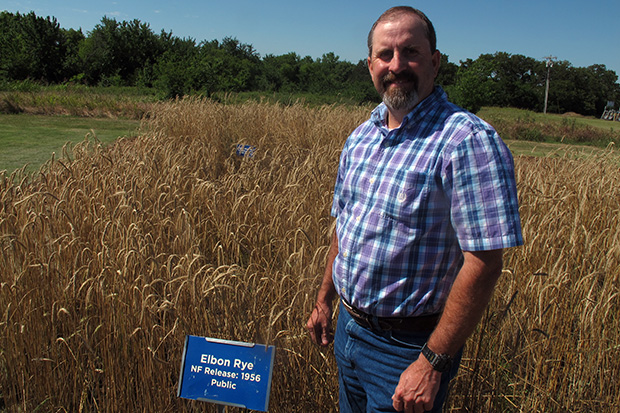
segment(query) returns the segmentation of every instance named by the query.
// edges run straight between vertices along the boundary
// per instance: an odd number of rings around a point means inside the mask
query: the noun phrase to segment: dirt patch
[[[567,117],[574,117],[583,118],[584,116],[580,114],[573,112],[567,112],[562,115],[562,116]]]

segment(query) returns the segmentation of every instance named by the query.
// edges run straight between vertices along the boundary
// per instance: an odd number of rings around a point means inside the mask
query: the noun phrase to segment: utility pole
[[[547,112],[548,96],[549,89],[550,75],[550,69],[553,65],[554,60],[558,58],[552,56],[548,56],[543,59],[546,59],[547,74],[546,81],[545,99],[544,104],[544,114],[548,113]]]

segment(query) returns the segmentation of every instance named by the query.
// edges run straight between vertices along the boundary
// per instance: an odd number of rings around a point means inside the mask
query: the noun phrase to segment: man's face
[[[394,20],[381,23],[376,26],[373,37],[372,52],[368,59],[369,70],[375,87],[390,110],[402,113],[408,113],[421,101],[432,93],[440,62],[440,55],[438,51],[431,53],[430,44],[427,38],[423,21],[416,16],[404,15]]]

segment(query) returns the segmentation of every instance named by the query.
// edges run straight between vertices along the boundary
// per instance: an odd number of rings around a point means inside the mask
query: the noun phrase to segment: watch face
[[[448,357],[444,355],[438,355],[436,362],[436,365],[432,366],[437,370],[443,372],[449,369],[451,363],[449,357]]]

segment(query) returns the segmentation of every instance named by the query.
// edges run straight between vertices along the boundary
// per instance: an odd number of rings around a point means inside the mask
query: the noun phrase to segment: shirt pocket
[[[430,191],[434,189],[435,185],[431,175],[427,173],[414,171],[406,171],[394,180],[392,185],[388,191],[389,195],[386,200],[385,205],[385,214],[388,219],[395,221],[396,224],[410,229],[418,227],[427,212],[429,196]]]

